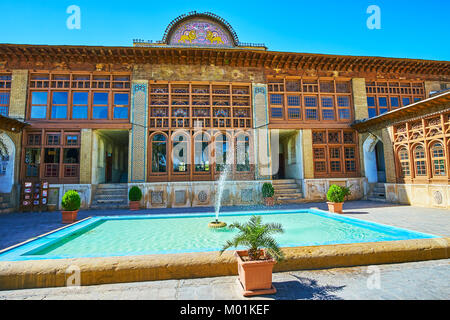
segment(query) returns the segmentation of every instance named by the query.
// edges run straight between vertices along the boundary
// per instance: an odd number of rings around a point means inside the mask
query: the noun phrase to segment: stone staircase
[[[128,184],[100,184],[97,185],[93,194],[92,200],[90,208],[95,210],[110,209],[121,209],[129,207],[128,202]]]
[[[279,204],[294,203],[302,203],[304,202],[302,190],[300,185],[298,185],[295,179],[286,179],[282,180],[273,180],[272,183],[275,191],[274,195],[275,203]]]
[[[385,202],[386,200],[385,187],[384,183],[375,183],[372,190],[368,195],[368,200],[373,201],[378,201]]]

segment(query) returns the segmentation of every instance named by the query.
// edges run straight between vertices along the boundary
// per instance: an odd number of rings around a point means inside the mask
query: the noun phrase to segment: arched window
[[[200,133],[195,136],[194,141],[194,158],[195,172],[210,172],[210,162],[209,155],[210,157],[209,145],[210,139],[208,135],[204,133]]]
[[[241,134],[237,136],[236,141],[236,171],[241,172],[249,172],[250,170],[250,140],[248,135],[245,134]]]
[[[152,172],[155,173],[167,173],[167,140],[165,134],[155,134],[152,139],[151,145],[152,151],[151,150]]]
[[[172,138],[172,153],[173,171],[177,173],[184,173],[188,172],[189,168],[188,164],[190,163],[189,156],[189,138],[185,134],[179,133],[175,133]]]
[[[403,177],[410,176],[410,170],[409,157],[408,150],[404,147],[398,151],[398,155],[400,163],[402,174]]]
[[[433,175],[436,176],[445,176],[446,174],[445,158],[445,154],[443,146],[443,144],[439,142],[435,143],[431,146],[431,156]]]
[[[417,176],[425,176],[427,175],[426,162],[426,156],[424,147],[421,144],[414,149],[414,156],[415,172]]]
[[[233,162],[226,158],[231,157],[230,150],[230,144],[228,136],[225,134],[218,134],[220,135],[216,136],[215,143],[215,155],[216,171],[224,171],[225,166],[230,164]]]

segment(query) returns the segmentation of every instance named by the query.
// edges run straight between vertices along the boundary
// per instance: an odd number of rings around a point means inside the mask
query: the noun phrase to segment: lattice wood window
[[[304,78],[292,79],[269,79],[268,87],[269,89],[270,119],[275,122],[280,121],[308,122],[326,121],[343,122],[351,122],[353,117],[351,88],[350,81],[330,79],[302,79]]]
[[[424,119],[397,124],[393,126],[394,142],[394,148],[397,150],[395,158],[397,171],[397,181],[403,183],[427,183],[432,182],[443,183],[447,183],[450,178],[448,170],[448,160],[450,136],[450,112],[438,115],[434,115]]]
[[[48,179],[52,183],[79,183],[80,153],[80,132],[75,130],[42,130],[40,131],[25,131],[24,136],[24,146],[22,166],[23,166],[22,174],[22,178]]]
[[[150,128],[250,128],[252,124],[251,99],[250,86],[241,84],[220,84],[204,83],[194,84],[184,83],[156,82],[150,84]]]
[[[369,117],[373,117],[401,107],[404,107],[408,105],[419,101],[425,99],[425,91],[423,82],[377,81],[366,81],[366,87]]]
[[[431,145],[430,151],[432,167],[432,171],[434,176],[446,176],[446,166],[445,153],[443,145],[441,142],[436,142]]]
[[[335,177],[356,176],[359,174],[358,169],[358,152],[355,132],[351,130],[333,130],[313,130],[312,134],[313,146],[313,152],[314,170],[316,176],[328,176]]]

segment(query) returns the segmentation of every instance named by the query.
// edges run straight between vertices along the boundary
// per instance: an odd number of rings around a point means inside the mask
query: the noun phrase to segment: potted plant
[[[62,212],[62,222],[66,224],[69,224],[75,222],[77,217],[77,214],[81,205],[81,199],[79,195],[76,191],[72,190],[68,190],[64,195],[62,199],[62,203],[61,204],[64,210]]]
[[[343,212],[343,205],[345,197],[346,197],[351,194],[350,189],[351,188],[335,185],[331,185],[327,193],[328,207],[330,212],[342,214]]]
[[[274,188],[271,183],[264,183],[262,187],[262,193],[264,200],[266,206],[273,206],[274,204]]]
[[[237,259],[238,263],[239,282],[243,288],[243,295],[247,296],[276,293],[276,290],[272,284],[272,272],[274,264],[284,259],[284,255],[274,238],[271,235],[275,233],[283,233],[284,231],[281,225],[276,223],[263,224],[261,216],[252,216],[248,222],[243,224],[238,223],[234,223],[229,226],[230,229],[238,229],[239,233],[233,239],[226,242],[221,251],[221,254],[230,247],[235,247],[244,246],[248,250],[236,251],[235,255]]]
[[[130,210],[136,211],[134,210],[139,210],[140,206],[140,201],[142,198],[142,192],[139,187],[135,186],[134,186],[130,188],[129,193],[129,206]]]

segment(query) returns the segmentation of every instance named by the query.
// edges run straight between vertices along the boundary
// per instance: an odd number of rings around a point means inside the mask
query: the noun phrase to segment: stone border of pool
[[[52,287],[65,287],[67,281],[73,274],[74,266],[80,269],[81,286],[105,284],[161,280],[211,277],[237,275],[237,263],[232,252],[226,252],[221,256],[216,252],[204,253],[158,254],[153,255],[92,258],[85,258],[0,262],[0,290],[7,290]],[[320,269],[409,262],[443,259],[450,259],[450,238],[425,239],[330,245],[284,248],[286,260],[274,266],[274,272]]]

